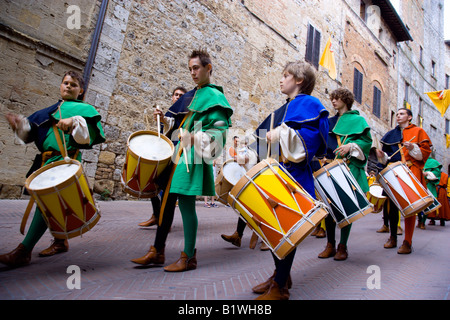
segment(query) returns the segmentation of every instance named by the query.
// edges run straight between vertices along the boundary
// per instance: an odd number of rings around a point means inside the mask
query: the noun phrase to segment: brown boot
[[[264,282],[252,288],[252,290],[254,293],[261,294],[267,291],[269,288],[271,284],[271,283],[275,277],[276,273],[276,271],[274,271],[273,275],[270,277]],[[292,286],[292,280],[290,274],[288,277],[287,283],[287,287],[289,290]]]
[[[389,227],[385,225],[383,225],[380,229],[375,232],[380,233],[388,233],[389,231]]]
[[[163,268],[167,272],[180,272],[192,270],[196,269],[197,265],[196,254],[196,252],[194,252],[194,256],[190,258],[189,258],[185,252],[181,252],[181,255],[179,259],[174,263]]]
[[[404,240],[402,246],[399,248],[397,253],[400,254],[410,254],[412,252],[411,247],[411,245],[408,241]]]
[[[394,237],[390,236],[390,237],[386,243],[384,244],[384,248],[389,249],[389,248],[393,248],[397,247],[397,239]]]
[[[321,252],[318,256],[318,258],[325,259],[323,258],[327,258],[334,257],[336,253],[336,249],[335,248],[332,244],[328,242],[324,251]]]
[[[158,252],[156,248],[153,246],[151,246],[150,249],[147,254],[140,258],[134,259],[130,261],[141,265],[156,264],[164,264],[165,261],[164,248],[160,251]]]
[[[260,246],[260,250],[262,251],[266,251],[270,250],[269,245],[268,247],[266,243],[262,241]]]
[[[397,235],[402,235],[403,234],[403,230],[399,225],[397,228]]]
[[[39,253],[40,258],[41,257],[45,257],[52,256],[56,254],[66,252],[69,250],[69,246],[68,241],[67,239],[56,239],[56,237],[51,245],[51,246],[44,250]]]
[[[221,235],[222,239],[226,241],[231,243],[236,246],[239,247],[241,246],[241,235],[240,237],[237,231],[236,232],[229,236],[228,236],[224,234]]]
[[[278,284],[275,281],[271,280],[270,283],[268,290],[264,293],[255,299],[256,300],[289,300],[290,295],[288,290],[285,286],[285,288],[280,288]]]
[[[31,251],[28,251],[22,243],[17,246],[18,247],[9,253],[1,255],[0,256],[0,263],[2,263],[8,266],[9,267],[14,268],[27,265],[30,263],[31,259]]]
[[[155,215],[152,215],[150,219],[144,222],[139,223],[138,225],[142,227],[149,227],[157,224],[157,219]]]
[[[346,245],[340,244],[339,244],[337,248],[336,255],[335,253],[334,260],[341,261],[345,260],[348,258],[348,254]]]
[[[325,238],[326,236],[326,231],[322,228],[320,228],[317,233],[316,236],[316,238]]]
[[[321,227],[320,228],[320,224],[318,225],[317,225],[310,235],[312,236],[316,236],[318,232]]]

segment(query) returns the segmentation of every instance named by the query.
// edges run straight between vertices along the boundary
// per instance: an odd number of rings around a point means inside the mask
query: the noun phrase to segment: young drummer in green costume
[[[365,120],[357,110],[351,110],[354,100],[353,95],[348,89],[340,88],[331,93],[330,98],[334,108],[338,112],[334,117],[329,118],[329,129],[327,159],[332,160],[335,158],[340,159],[344,158],[348,159],[347,164],[352,174],[365,194],[370,190],[365,172],[365,168],[372,143],[370,128]],[[340,242],[337,249],[335,247],[335,234],[336,224],[331,215],[328,215],[325,219],[327,238],[327,245],[324,251],[319,254],[319,258],[325,258],[334,257],[335,260],[344,260],[348,258],[347,244],[352,224],[345,226],[341,230]]]
[[[165,267],[164,270],[170,272],[180,272],[195,269],[197,264],[195,247],[198,223],[195,207],[196,196],[215,196],[215,190],[213,169],[212,165],[213,159],[219,156],[226,140],[226,131],[230,124],[230,118],[233,112],[223,93],[223,89],[210,83],[212,68],[211,60],[209,54],[203,50],[197,50],[192,52],[189,59],[189,68],[191,76],[197,87],[195,94],[188,108],[189,113],[183,125],[178,150],[183,149],[171,180],[170,193],[178,194],[179,207],[182,215],[185,243],[180,259],[174,263]]]
[[[83,79],[77,72],[69,71],[64,74],[60,87],[61,101],[49,107],[36,112],[27,118],[14,114],[7,114],[6,117],[11,127],[20,139],[26,143],[34,142],[41,153],[36,156],[34,163],[27,176],[42,166],[56,161],[63,160],[53,127],[55,123],[59,133],[64,132],[68,156],[81,162],[81,154],[78,149],[88,149],[95,145],[105,141],[104,133],[100,122],[101,117],[94,107],[77,99],[83,92]],[[37,208],[25,238],[16,249],[9,253],[0,256],[0,262],[11,267],[16,267],[29,264],[31,259],[31,252],[46,230],[47,226],[38,207]],[[68,251],[68,242],[64,239],[55,239],[52,245],[40,253],[40,257]]]

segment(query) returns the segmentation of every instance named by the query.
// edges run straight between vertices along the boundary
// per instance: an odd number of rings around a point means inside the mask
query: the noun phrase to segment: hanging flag
[[[331,47],[332,47],[331,41],[331,37],[329,37],[328,41],[325,48],[321,58],[319,64],[325,68],[328,69],[329,76],[334,80],[335,80],[337,75],[335,62],[334,53]]]
[[[426,93],[432,101],[441,114],[443,118],[446,111],[450,104],[450,90],[441,90],[443,91],[428,92]]]
[[[445,134],[446,138],[446,148],[449,148],[450,146],[450,134]]]

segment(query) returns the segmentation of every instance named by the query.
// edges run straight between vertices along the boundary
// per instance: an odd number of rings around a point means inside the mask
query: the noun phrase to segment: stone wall
[[[332,41],[338,75],[333,81],[323,67],[318,67],[316,88],[313,93],[332,112],[329,93],[342,85],[353,91],[353,70],[356,65],[363,69],[365,75],[363,102],[354,106],[367,120],[378,140],[391,126],[391,115],[399,105],[401,92],[397,92],[399,49],[388,26],[383,21],[380,30],[371,30],[359,16],[360,1],[273,0],[182,0],[164,1],[110,0],[85,100],[96,107],[101,115],[107,141],[82,154],[85,171],[95,192],[105,197],[128,198],[122,191],[120,176],[125,157],[129,134],[144,129],[155,130],[156,124],[151,117],[155,104],[165,110],[169,109],[171,92],[178,84],[190,89],[194,88],[187,67],[189,53],[198,47],[207,48],[213,59],[213,83],[224,87],[225,95],[234,109],[233,125],[228,134],[228,146],[232,136],[249,133],[271,112],[283,104],[285,99],[279,89],[279,80],[285,62],[305,58],[308,24],[312,25],[321,33],[320,48],[321,54],[329,37]],[[82,9],[83,26],[79,32],[64,30],[65,18],[64,10],[69,4],[55,1],[14,2],[8,1],[0,10],[11,17],[0,22],[14,29],[14,38],[3,27],[0,39],[0,45],[7,58],[1,61],[0,94],[2,113],[7,110],[27,114],[53,102],[58,96],[49,89],[59,85],[59,76],[68,66],[83,70],[101,1],[76,0]],[[0,119],[0,160],[7,164],[1,168],[3,189],[0,194],[12,186],[18,190],[23,186],[24,176],[36,151],[33,146],[14,145],[11,133],[4,119]],[[375,117],[372,113],[374,82],[382,89],[381,117]],[[58,52],[55,59],[49,52]]]
[[[82,71],[84,67],[84,62],[88,54],[92,34],[98,12],[98,3],[86,0],[79,0],[78,4],[83,8],[80,15],[80,29],[67,29],[67,20],[70,16],[67,12],[68,3],[56,0],[40,1],[11,1],[3,0],[0,9],[0,70],[0,161],[2,165],[0,169],[0,198],[20,198],[26,175],[38,150],[32,145],[21,145],[10,129],[3,115],[9,112],[29,115],[38,110],[53,104],[59,99],[59,87],[63,72],[70,69]]]

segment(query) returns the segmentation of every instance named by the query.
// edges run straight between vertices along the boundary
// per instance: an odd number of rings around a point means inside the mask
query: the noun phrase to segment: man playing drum
[[[82,77],[76,72],[70,70],[64,74],[60,87],[61,101],[49,107],[36,112],[27,118],[14,114],[7,114],[6,117],[11,127],[20,139],[26,143],[34,142],[41,153],[37,155],[33,164],[27,176],[31,175],[34,171],[53,162],[63,159],[55,133],[52,127],[55,123],[57,128],[64,132],[64,138],[67,143],[68,156],[76,159],[81,162],[81,155],[78,149],[88,149],[95,145],[105,141],[103,129],[100,122],[101,117],[94,107],[77,99],[82,95],[84,82]],[[12,267],[16,267],[29,264],[31,259],[31,251],[47,229],[46,223],[38,206],[37,207],[31,224],[25,238],[16,249],[9,253],[0,256],[0,262]],[[68,239],[55,239],[52,245],[40,253],[40,256],[48,256],[68,250]]]
[[[195,207],[196,195],[211,196],[215,195],[214,177],[212,165],[213,159],[219,157],[225,144],[226,132],[231,123],[230,118],[233,112],[223,93],[223,89],[210,83],[212,68],[211,58],[205,50],[194,50],[189,57],[189,69],[196,88],[185,94],[171,109],[175,110],[177,106],[177,113],[187,113],[187,117],[183,119],[181,124],[180,139],[177,152],[180,157],[173,172],[165,191],[169,195],[168,204],[178,197],[179,205],[182,216],[185,241],[184,249],[181,253],[180,259],[163,269],[168,272],[181,272],[196,269],[197,263],[195,247],[198,223]],[[161,220],[163,225],[165,218],[163,209]],[[158,254],[156,248],[154,255]]]
[[[267,141],[270,145],[279,144],[280,148],[280,155],[285,159],[283,165],[294,178],[313,198],[315,193],[313,174],[310,166],[314,156],[323,156],[326,151],[326,142],[328,131],[328,112],[317,98],[310,96],[315,86],[316,76],[313,67],[304,61],[289,62],[284,68],[280,82],[281,92],[288,96],[288,101],[263,121],[256,131],[256,136],[261,140],[258,145]],[[257,299],[262,300],[289,300],[290,272],[295,255],[295,247],[282,261],[271,251],[275,265],[274,274],[266,281],[254,287],[253,292],[261,294]],[[265,158],[259,146],[260,157]]]
[[[410,123],[413,117],[411,110],[404,108],[400,108],[397,112],[396,119],[398,124],[397,127],[387,133],[381,140],[382,146],[382,150],[377,150],[377,156],[380,164],[386,165],[390,162],[400,161],[409,167],[412,173],[426,189],[426,181],[422,171],[427,160],[431,153],[431,149],[432,143],[425,130]],[[399,211],[392,199],[388,198],[385,202],[383,211],[389,215],[390,231],[390,239],[385,243],[384,248],[393,248],[397,247],[397,224],[399,217]],[[413,215],[404,219],[405,229],[405,238],[402,245],[398,250],[398,254],[407,254],[411,253],[412,240],[415,224],[415,216]]]
[[[149,227],[158,224],[161,200],[159,195],[151,198],[152,207],[153,209],[153,213],[149,220],[139,223],[139,226],[144,227]],[[171,98],[172,105],[177,102],[179,98],[185,94],[187,90],[183,87],[179,86],[173,90]],[[168,124],[171,123],[173,127],[174,122],[170,120],[173,119],[175,115],[171,113],[169,117],[163,117],[161,113],[160,115],[163,125],[167,132],[173,128]],[[158,131],[162,128],[157,128]],[[162,112],[158,109],[159,113]],[[170,136],[167,137],[171,138]]]
[[[330,99],[334,108],[337,112],[335,116],[329,118],[329,129],[327,151],[327,160],[339,159],[346,158],[349,169],[364,193],[369,192],[369,187],[365,171],[365,166],[367,162],[369,153],[372,143],[370,128],[365,120],[357,110],[351,110],[354,100],[353,94],[347,89],[343,88],[339,88],[331,93]],[[327,238],[327,245],[324,251],[319,254],[318,258],[325,258],[334,257],[335,260],[346,260],[348,255],[347,248],[347,244],[352,224],[349,224],[341,229],[340,242],[336,251],[335,244],[336,246],[335,235],[336,223],[330,214],[325,219]]]

